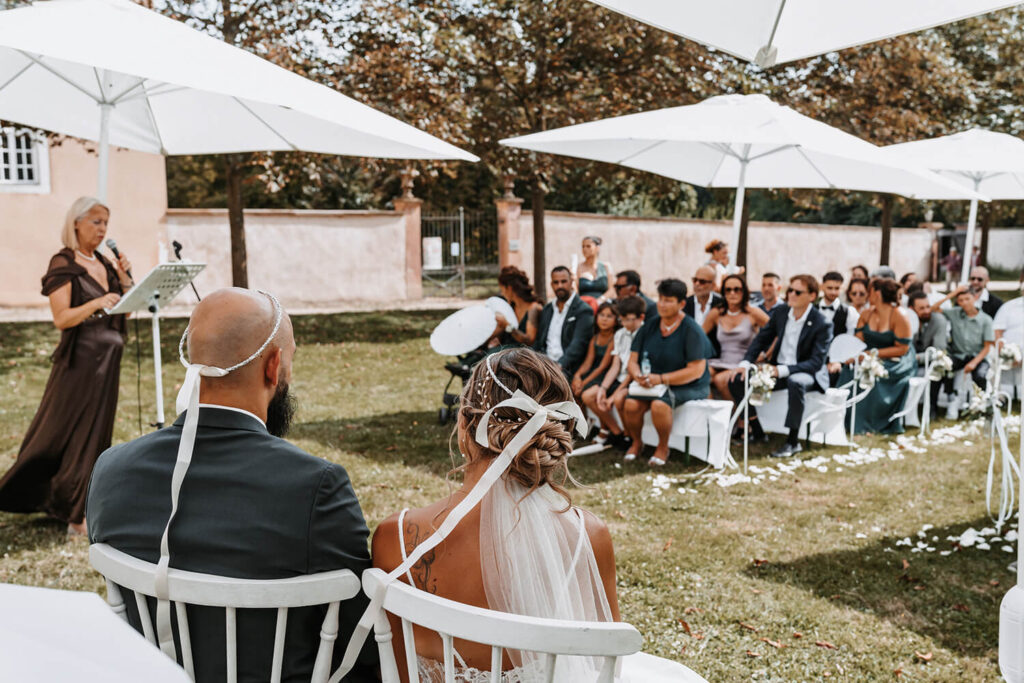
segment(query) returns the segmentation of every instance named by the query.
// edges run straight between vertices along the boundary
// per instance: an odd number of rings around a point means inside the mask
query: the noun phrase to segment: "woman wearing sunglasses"
[[[731,375],[730,371],[738,367],[758,330],[768,322],[769,316],[763,311],[749,304],[750,294],[748,286],[744,278],[737,274],[730,274],[723,279],[721,290],[723,297],[717,300],[715,306],[705,319],[702,326],[707,335],[717,335],[717,344],[720,349],[719,357],[709,360],[712,383],[712,393],[724,400],[733,400],[727,386]]]
[[[855,278],[850,281],[846,294],[849,305],[855,310],[858,315],[871,308],[868,300],[869,290],[869,280],[862,278]]]

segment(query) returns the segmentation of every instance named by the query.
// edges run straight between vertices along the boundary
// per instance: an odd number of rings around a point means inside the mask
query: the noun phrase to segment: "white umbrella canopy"
[[[591,0],[597,4],[667,31],[723,51],[766,68],[775,65],[952,22],[1018,4],[1004,0],[862,0],[856,3],[845,0],[691,0]]]
[[[738,245],[744,188],[824,188],[887,192],[913,197],[933,199],[969,199],[979,196],[961,185],[920,168],[911,168],[883,154],[877,146],[778,104],[763,95],[730,95],[713,97],[698,104],[616,117],[503,140],[502,145],[618,164],[705,187],[736,187],[737,193],[733,221],[733,247]]]
[[[0,118],[85,139],[98,140],[101,145],[100,189],[106,184],[106,144],[167,155],[292,150],[329,154],[387,158],[479,160],[473,155],[331,89],[126,0],[46,0],[27,7],[0,12]]]
[[[930,139],[892,145],[882,149],[895,160],[930,169],[994,200],[1024,200],[1024,140],[1011,135],[975,128],[956,134]],[[961,283],[967,285],[977,216],[977,200],[972,198],[968,221],[965,251],[965,266],[961,270]]]

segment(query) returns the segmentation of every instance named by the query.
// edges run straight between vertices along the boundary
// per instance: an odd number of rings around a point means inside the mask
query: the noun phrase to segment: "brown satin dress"
[[[74,327],[63,330],[59,344],[52,358],[53,366],[37,413],[28,429],[15,464],[0,480],[0,510],[12,512],[44,512],[71,523],[82,523],[84,516],[87,490],[93,466],[100,454],[110,446],[119,390],[120,363],[124,344],[125,316],[109,316],[102,314],[93,316]],[[107,272],[106,288],[91,277],[84,268],[76,263],[73,250],[63,249],[54,256],[42,281],[42,295],[47,296],[67,283],[71,283],[71,307],[76,307],[110,292],[123,293],[115,268],[97,252]]]

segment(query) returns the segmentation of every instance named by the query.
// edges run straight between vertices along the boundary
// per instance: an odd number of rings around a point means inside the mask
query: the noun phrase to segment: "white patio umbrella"
[[[844,0],[690,0],[591,0],[595,3],[659,28],[717,49],[765,68],[778,64],[858,45],[963,19],[1018,4],[1004,0],[862,0],[855,2]]]
[[[0,119],[99,142],[99,196],[106,196],[108,145],[168,155],[287,150],[386,158],[479,160],[475,156],[337,92],[127,0],[45,0],[28,7],[0,12]]]
[[[928,170],[909,168],[883,154],[878,147],[850,134],[800,114],[761,95],[729,95],[710,98],[698,104],[622,116],[501,140],[502,145],[618,164],[706,187],[737,187],[733,219],[732,246],[737,249],[745,188],[825,188],[889,192],[906,196],[934,199],[971,199],[979,195]]]
[[[1024,200],[1024,140],[1011,135],[976,128],[952,135],[886,146],[882,151],[897,161],[911,163],[934,171],[994,200]],[[965,245],[964,266],[961,270],[961,283],[967,285],[977,216],[977,199],[971,199]]]

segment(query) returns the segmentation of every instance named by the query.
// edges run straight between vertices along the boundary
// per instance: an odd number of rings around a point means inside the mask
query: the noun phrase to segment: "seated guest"
[[[866,266],[858,264],[851,268],[851,280],[858,279],[869,280],[869,272]]]
[[[614,336],[620,325],[619,318],[615,305],[610,302],[604,302],[599,306],[595,320],[593,333],[584,362],[574,374],[571,384],[573,394],[586,405],[590,405],[584,397],[591,396],[591,403],[596,403],[597,388],[603,380],[612,363]],[[606,423],[602,421],[601,429],[596,439],[596,443],[605,443],[613,435],[620,436],[622,431],[614,419]]]
[[[916,374],[916,363],[910,324],[899,308],[900,283],[888,278],[876,277],[870,281],[869,298],[872,307],[860,315],[856,336],[866,343],[867,349],[876,349],[888,373],[887,377],[877,379],[868,396],[857,405],[854,433],[903,433],[903,424],[899,421],[890,421],[890,417],[901,410],[909,390],[909,379]],[[841,385],[854,378],[852,365],[847,365],[839,379]]]
[[[161,540],[172,512],[172,477],[184,476],[169,537],[170,568],[237,578],[277,579],[348,568],[358,575],[371,564],[367,547],[368,530],[351,483],[343,467],[306,453],[283,439],[295,407],[288,391],[295,345],[291,323],[276,301],[263,293],[235,288],[214,291],[195,307],[187,330],[190,361],[222,368],[238,367],[225,376],[200,378],[198,418],[191,462],[182,473],[176,465],[188,410],[171,426],[114,447],[100,456],[92,477],[87,500],[90,539],[154,564],[161,558]],[[277,610],[238,610],[237,638],[247,646],[238,652],[238,681],[264,681],[270,679]],[[225,681],[225,610],[191,605],[188,615],[196,681]],[[306,607],[289,610],[282,680],[310,679],[326,607]],[[345,642],[367,604],[361,597],[341,602],[339,641]],[[361,671],[349,680],[373,680],[377,677],[375,647],[362,650]],[[130,623],[142,630],[134,599],[125,600]],[[342,648],[334,649],[339,662]]]
[[[776,307],[771,311],[769,323],[761,329],[748,349],[742,365],[748,367],[754,364],[761,353],[767,352],[769,364],[777,378],[776,389],[788,389],[788,410],[785,424],[789,431],[787,442],[773,453],[772,457],[790,457],[802,450],[799,441],[799,430],[803,419],[806,391],[824,391],[828,386],[828,374],[825,364],[828,348],[832,338],[832,325],[811,304],[818,296],[818,283],[812,275],[801,275],[791,277],[787,294],[787,303]],[[729,387],[734,400],[741,401],[744,395],[744,380],[741,368],[734,371]],[[749,409],[751,433],[757,438],[763,438],[764,433],[757,421],[755,407]]]
[[[612,271],[611,264],[600,260],[600,247],[602,239],[596,236],[587,236],[582,239],[582,251],[584,259],[577,267],[577,277],[579,296],[585,300],[592,299],[595,305],[606,298],[612,298],[614,291],[609,285],[609,276]]]
[[[962,369],[971,376],[975,384],[983,390],[987,388],[987,374],[990,366],[987,356],[995,340],[992,319],[976,307],[976,298],[966,285],[960,285],[954,291],[932,306],[932,314],[939,312],[944,302],[952,300],[956,305],[944,312],[950,324],[950,354],[952,358],[954,371]],[[952,400],[947,408],[947,419],[957,419],[957,404]],[[945,390],[947,394],[952,394],[954,377],[948,377],[945,381]]]
[[[855,313],[856,318],[859,320],[859,315],[869,308],[868,295],[869,280],[862,278],[856,278],[851,280],[847,288],[846,297],[851,308]]]
[[[817,307],[824,317],[833,324],[833,336],[846,333],[854,334],[859,314],[852,310],[840,300],[842,285],[844,280],[842,275],[835,271],[830,271],[824,275],[821,285],[822,291],[822,297],[818,302]]]
[[[781,286],[781,279],[779,275],[772,272],[764,274],[762,278],[761,290],[762,300],[758,307],[764,312],[770,314],[773,309],[778,306],[784,305],[778,296]]]
[[[637,296],[632,296],[620,300],[616,307],[619,312],[622,327],[615,332],[611,364],[599,385],[584,393],[583,398],[585,404],[596,413],[603,425],[619,425],[611,412],[614,407],[620,416],[624,415],[624,404],[628,394],[629,377],[628,368],[634,339],[645,321],[646,306],[644,300]],[[624,434],[618,438],[612,437],[611,442],[615,447],[628,448],[630,441]]]
[[[710,386],[710,377],[706,360],[711,357],[711,346],[703,331],[693,318],[682,312],[682,304],[686,297],[686,284],[680,280],[669,278],[658,283],[658,317],[648,321],[636,336],[630,357],[629,374],[639,387],[653,390],[647,395],[637,395],[631,391],[624,404],[624,416],[627,432],[633,441],[624,458],[627,462],[636,459],[643,447],[641,433],[644,414],[650,409],[654,426],[658,433],[659,443],[648,464],[652,466],[664,466],[669,456],[669,437],[672,425],[673,409],[688,401],[707,399]]]
[[[1003,304],[999,309],[993,321],[994,334],[996,341],[1004,337],[1007,342],[1016,344],[1024,350],[1024,286],[1021,286],[1021,295]]]
[[[943,351],[948,351],[949,322],[941,312],[933,312],[927,294],[921,289],[912,291],[909,297],[909,304],[920,320],[920,327],[913,339],[913,344],[918,366],[923,367],[926,362],[927,349],[932,348]],[[936,412],[938,394],[941,382],[930,382],[930,404],[932,413]]]
[[[698,325],[702,325],[708,315],[721,299],[720,295],[714,291],[715,287],[715,271],[709,266],[701,266],[695,273],[693,279],[694,293],[685,299],[683,310],[686,315],[692,318]]]
[[[568,378],[572,377],[585,358],[593,327],[594,311],[575,294],[571,271],[566,266],[557,266],[551,272],[551,286],[556,298],[544,307],[539,317],[537,338],[534,343],[534,349],[546,355],[562,367]]]
[[[1003,304],[1003,300],[988,289],[989,279],[989,272],[987,268],[983,266],[976,266],[970,271],[969,284],[978,301],[977,306],[985,313],[993,318]]]
[[[626,270],[617,274],[614,287],[616,294],[616,299],[620,300],[626,297],[633,296],[638,296],[645,302],[646,308],[645,316],[649,319],[657,316],[657,309],[656,302],[652,299],[646,296],[641,290],[641,277],[635,270]]]
[[[574,433],[584,419],[558,366],[528,349],[510,349],[496,353],[477,365],[463,391],[454,435],[464,456],[462,489],[426,507],[403,510],[380,523],[373,537],[373,563],[382,570],[399,574],[397,579],[432,595],[475,607],[534,617],[582,622],[610,622],[620,620],[612,540],[607,526],[593,514],[574,506],[564,484],[572,480],[568,468]],[[450,681],[491,681],[492,647],[482,643],[455,639],[453,653],[433,630],[417,627],[412,632],[417,655],[410,673],[400,619],[389,614],[395,638],[391,640],[401,680],[445,681],[443,662],[448,659],[456,670]],[[691,673],[681,665],[640,653],[622,659],[622,680],[666,683],[686,680]],[[501,681],[531,683],[543,680],[544,654],[508,649],[501,656]],[[597,681],[602,658],[561,657],[548,680],[571,683]],[[555,410],[536,426],[531,420],[536,412],[502,404],[516,392]],[[504,457],[510,459],[496,480],[484,476]],[[456,504],[482,492],[480,504],[464,511]],[[517,453],[508,450],[518,436],[526,441]],[[452,529],[438,538],[431,538],[442,523]]]
[[[909,296],[911,287],[921,282],[917,277],[916,273],[912,272],[907,272],[899,280],[902,292],[900,302],[901,306],[905,307],[909,307]]]
[[[722,280],[726,275],[735,274],[742,274],[746,271],[744,267],[730,264],[728,245],[723,241],[715,239],[708,243],[705,247],[705,251],[709,256],[709,260],[704,264],[712,267],[715,271],[716,276],[715,283],[715,291],[719,290],[721,286]]]
[[[501,269],[498,279],[501,295],[513,308],[519,321],[517,325],[513,325],[500,314],[495,315],[499,331],[498,339],[500,344],[505,345],[517,344],[531,347],[536,341],[539,316],[543,307],[537,298],[525,272],[513,266],[507,266]]]
[[[755,335],[769,320],[768,314],[756,307],[751,305],[749,301],[750,293],[744,278],[739,275],[727,275],[723,281],[722,286],[723,297],[704,321],[702,328],[710,338],[713,334],[720,349],[718,356],[709,361],[713,389],[723,400],[732,400],[728,387],[731,371],[738,367]]]

